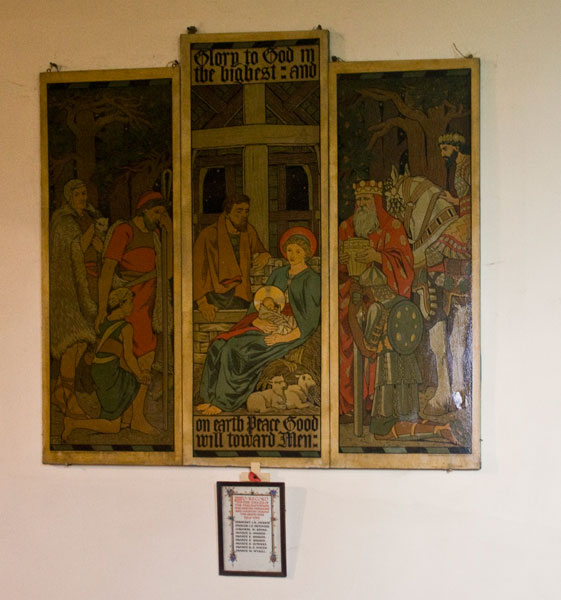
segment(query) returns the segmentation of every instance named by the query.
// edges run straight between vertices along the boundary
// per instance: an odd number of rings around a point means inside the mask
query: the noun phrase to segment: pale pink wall
[[[4,344],[0,367],[0,596],[7,599],[160,599],[266,597],[275,599],[388,598],[557,598],[561,539],[559,458],[561,293],[558,225],[561,216],[559,159],[561,78],[559,43],[561,4],[556,0],[531,3],[521,1],[317,0],[198,0],[99,0],[95,2],[2,0],[0,27],[0,132],[0,247],[0,330]],[[331,53],[348,60],[456,57],[453,45],[481,58],[482,260],[482,470],[478,472],[398,472],[273,470],[273,478],[287,482],[288,579],[284,580],[218,577],[214,481],[238,478],[239,469],[42,466],[41,461],[40,179],[38,74],[54,61],[67,70],[162,66],[179,57],[179,36],[191,24],[203,32],[309,29],[319,24],[331,31]]]

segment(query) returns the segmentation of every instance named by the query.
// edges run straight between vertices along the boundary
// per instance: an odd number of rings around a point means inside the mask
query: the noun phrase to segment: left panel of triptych
[[[180,332],[179,147],[179,70],[175,68],[55,73],[41,74],[42,226],[43,278],[43,459],[45,463],[80,464],[180,464],[182,451],[180,387]]]

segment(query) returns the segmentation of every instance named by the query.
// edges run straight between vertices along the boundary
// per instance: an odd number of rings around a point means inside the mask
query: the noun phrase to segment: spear
[[[168,271],[167,267],[168,263],[168,233],[165,227],[161,227],[161,234],[162,237],[160,258],[161,260],[162,288],[162,341],[163,339],[162,358],[163,367],[162,376],[162,396],[163,426],[165,432],[168,428],[168,375],[169,367],[168,338],[169,334],[168,321]],[[170,205],[172,174],[171,168],[163,171],[161,178],[162,195],[166,201],[166,205]]]

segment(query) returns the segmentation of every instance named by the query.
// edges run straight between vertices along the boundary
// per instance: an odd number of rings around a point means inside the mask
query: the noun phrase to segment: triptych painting
[[[181,37],[181,65],[169,68],[45,74],[41,75],[43,220],[44,461],[50,463],[242,466],[254,461],[274,467],[405,468],[479,468],[479,64],[475,59],[360,63],[329,62],[328,31],[259,34],[190,34]]]

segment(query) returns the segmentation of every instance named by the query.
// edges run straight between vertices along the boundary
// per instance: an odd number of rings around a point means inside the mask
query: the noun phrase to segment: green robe
[[[119,356],[104,352],[97,352],[92,365],[91,374],[96,386],[97,395],[102,409],[99,418],[113,420],[121,416],[132,403],[138,391],[140,384],[134,374],[124,369],[120,365]],[[123,320],[118,325],[113,332],[109,335],[109,339],[120,341],[119,337],[122,330],[128,323]],[[102,336],[109,327],[113,326],[117,322],[105,320],[100,326],[100,332]]]
[[[203,402],[210,403],[225,411],[233,411],[244,405],[250,393],[253,392],[264,367],[275,359],[283,357],[291,350],[301,345],[309,338],[319,325],[321,310],[321,277],[309,267],[289,280],[289,265],[276,269],[265,284],[275,286],[288,293],[289,304],[301,333],[299,339],[267,346],[264,340],[267,334],[255,329],[241,329],[242,333],[226,340],[219,336],[210,346],[205,362],[200,389],[200,397]],[[248,314],[256,311],[252,305]]]

